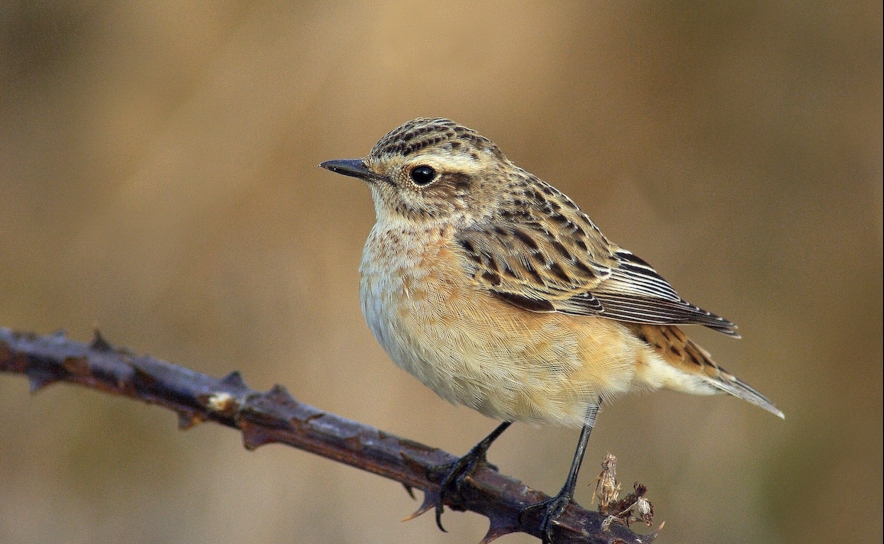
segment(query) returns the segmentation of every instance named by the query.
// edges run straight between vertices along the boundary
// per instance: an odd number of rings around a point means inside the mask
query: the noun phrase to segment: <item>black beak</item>
[[[323,162],[319,166],[335,173],[347,176],[354,177],[370,182],[380,179],[380,176],[368,169],[363,160],[358,159],[345,160],[334,160]]]

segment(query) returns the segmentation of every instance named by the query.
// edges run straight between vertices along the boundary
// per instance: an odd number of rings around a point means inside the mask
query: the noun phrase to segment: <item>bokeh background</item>
[[[737,341],[699,329],[690,331],[725,366],[774,400],[787,413],[785,422],[739,400],[663,394],[629,396],[604,409],[590,445],[577,499],[586,505],[604,453],[615,453],[624,488],[643,481],[664,529],[659,542],[882,542],[882,7],[880,2],[794,2],[488,2],[3,2],[0,6],[0,325],[45,334],[61,329],[84,341],[97,324],[111,342],[218,376],[238,368],[257,390],[280,382],[305,403],[461,454],[496,424],[467,409],[450,406],[391,364],[364,325],[358,302],[358,263],[374,214],[366,187],[315,167],[325,159],[362,157],[385,132],[415,116],[448,116],[495,140],[512,160],[573,196],[611,239],[651,262],[689,300],[738,322],[744,339]],[[69,386],[55,386],[31,397],[21,376],[0,375],[0,542],[446,543],[479,541],[487,520],[474,514],[447,513],[442,534],[428,515],[405,524],[398,521],[417,507],[399,484],[293,449],[273,445],[247,453],[235,432],[209,424],[181,433],[171,412]],[[576,430],[514,426],[489,454],[502,470],[552,494],[561,486],[577,436]],[[520,534],[500,542],[533,542]]]

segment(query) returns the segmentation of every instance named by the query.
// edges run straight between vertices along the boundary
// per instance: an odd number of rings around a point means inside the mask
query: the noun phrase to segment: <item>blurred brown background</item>
[[[238,368],[255,389],[283,383],[300,401],[462,454],[496,424],[467,409],[451,407],[388,361],[364,324],[359,308],[357,267],[374,212],[365,186],[316,168],[323,159],[362,157],[384,133],[416,115],[448,116],[494,139],[512,160],[573,196],[610,238],[651,262],[687,299],[739,323],[743,341],[691,329],[722,364],[774,400],[787,413],[785,422],[736,399],[691,397],[668,393],[627,397],[604,409],[591,441],[577,499],[586,505],[604,452],[617,454],[624,489],[637,479],[649,486],[664,542],[882,542],[882,8],[880,2],[489,3],[147,2],[12,2],[0,5],[0,326],[46,333],[62,328],[83,341],[97,323],[112,342],[217,376]],[[400,524],[417,505],[396,483],[295,450],[274,445],[247,453],[235,432],[208,424],[181,434],[171,412],[64,385],[30,396],[22,377],[0,375],[0,542],[476,543],[486,531],[485,518],[453,512],[443,518],[450,534],[437,532],[431,515]],[[500,469],[550,493],[559,490],[578,432],[516,425],[490,452]],[[500,542],[534,542],[521,534]]]

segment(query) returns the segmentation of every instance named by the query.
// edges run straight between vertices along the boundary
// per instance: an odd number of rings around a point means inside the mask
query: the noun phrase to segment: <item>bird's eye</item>
[[[436,176],[436,172],[432,167],[425,165],[414,167],[410,172],[410,176],[414,183],[420,186],[423,186],[428,184],[434,180]]]

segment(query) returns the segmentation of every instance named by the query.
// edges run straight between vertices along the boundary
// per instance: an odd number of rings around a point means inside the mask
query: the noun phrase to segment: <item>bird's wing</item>
[[[603,311],[599,315],[627,322],[664,325],[699,324],[731,336],[739,337],[735,324],[685,301],[675,291],[649,264],[626,250],[618,249],[614,253],[619,265],[612,269],[612,275],[592,290],[593,296],[603,305]]]
[[[459,229],[454,241],[462,255],[466,271],[479,285],[498,297],[520,308],[535,312],[558,312],[575,315],[599,316],[632,323],[667,325],[700,324],[732,336],[738,336],[735,324],[682,300],[671,286],[646,262],[609,242],[587,216],[564,196],[556,191],[557,203],[541,198],[538,205],[515,207],[501,212],[500,220]]]
[[[608,243],[586,216],[577,210],[559,210],[552,214],[539,214],[530,206],[512,211],[504,210],[500,221],[458,229],[455,241],[463,256],[466,270],[478,284],[499,297],[526,310],[541,312],[561,311],[578,314],[596,315],[604,309],[591,291],[611,276],[612,270],[617,264]]]

